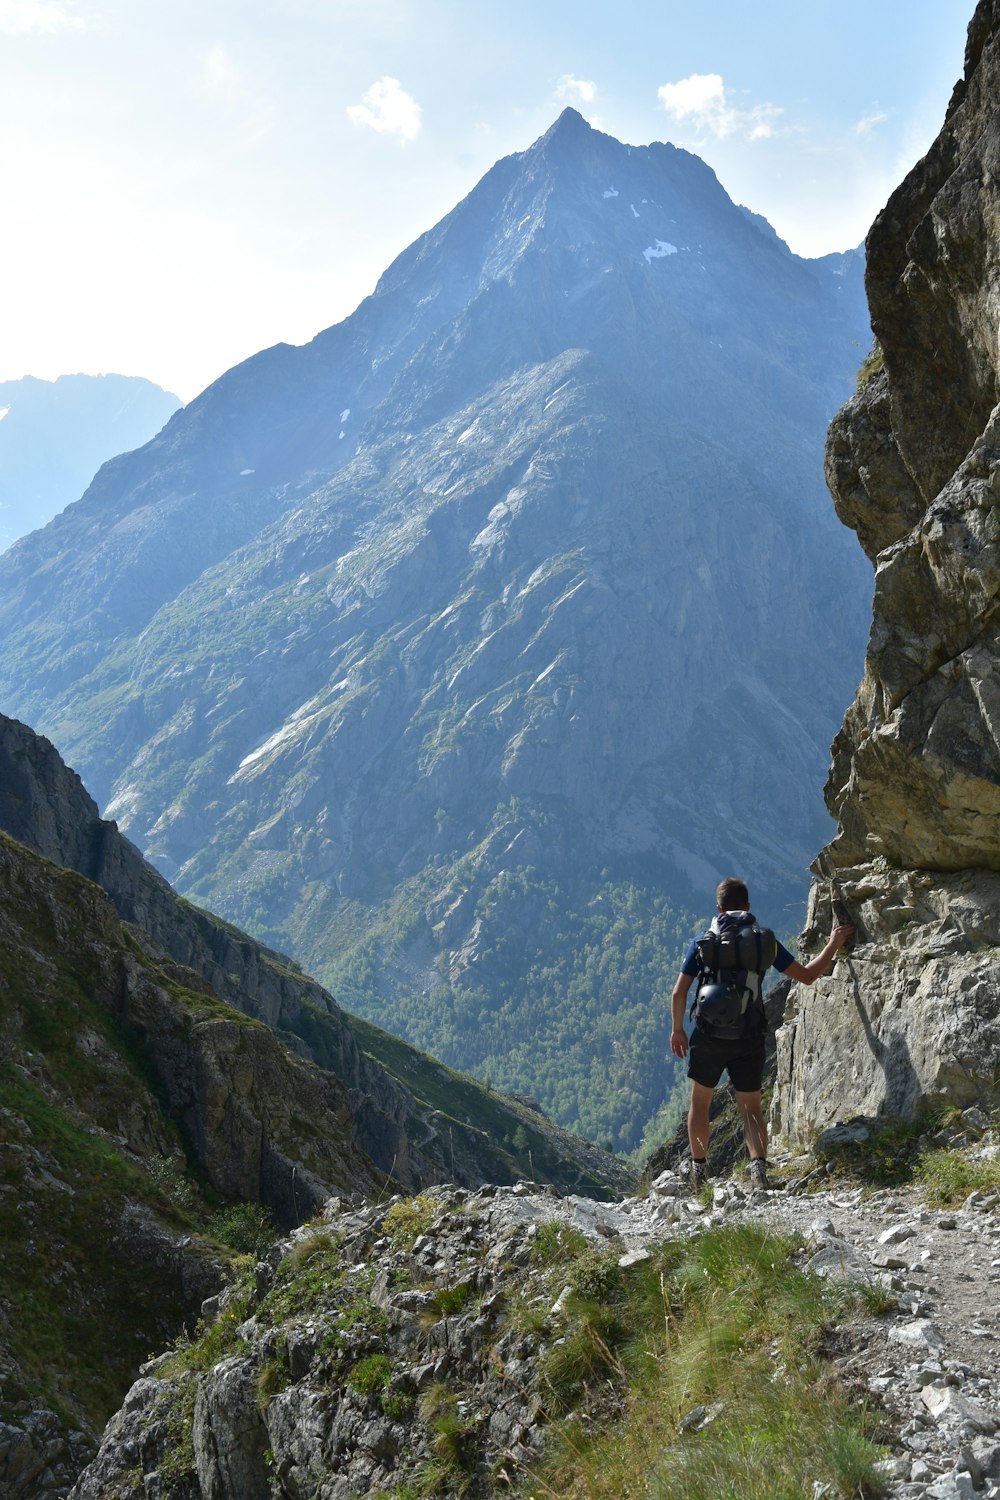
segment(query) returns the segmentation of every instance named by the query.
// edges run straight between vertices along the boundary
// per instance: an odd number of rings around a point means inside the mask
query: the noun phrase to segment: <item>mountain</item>
[[[832,913],[857,925],[857,945],[813,992],[792,991],[786,1023],[779,1033],[775,1120],[789,1139],[804,1139],[844,1114],[908,1116],[958,1105],[1000,1105],[1000,976],[1000,700],[998,696],[1000,560],[997,497],[1000,492],[1000,370],[994,330],[994,287],[1000,271],[997,188],[991,167],[1000,146],[995,104],[1000,77],[1000,6],[983,1],[970,24],[964,78],[956,87],[940,135],[889,200],[867,237],[867,286],[877,344],[871,378],[839,414],[830,431],[826,466],[838,514],[857,534],[875,569],[872,630],[863,679],[836,741],[826,797],[838,831],[817,861],[805,943],[819,942]]]
[[[145,444],[181,405],[177,397],[144,379],[117,375],[76,375],[60,375],[54,382],[29,377],[0,383],[0,550],[40,526],[78,498],[101,465],[112,456]]]
[[[784,931],[797,925],[806,861],[830,830],[815,790],[862,661],[870,581],[853,539],[831,513],[820,470],[822,435],[869,343],[857,255],[807,263],[735,207],[703,161],[667,144],[630,148],[592,129],[571,109],[530,149],[499,162],[459,206],[399,257],[356,313],[303,348],[276,346],[227,373],[142,449],[105,464],[81,501],[0,560],[0,690],[6,708],[50,734],[134,841],[183,892],[298,957],[354,1009],[459,1067],[536,1097],[559,1122],[633,1148],[674,1084],[667,999],[682,948],[722,873],[747,873],[764,917]]]

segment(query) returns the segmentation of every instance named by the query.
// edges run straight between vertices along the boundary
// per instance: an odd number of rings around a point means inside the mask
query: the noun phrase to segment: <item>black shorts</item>
[[[758,1092],[762,1086],[765,1052],[765,1037],[763,1033],[733,1040],[721,1040],[713,1037],[696,1025],[690,1037],[687,1074],[690,1078],[706,1087],[713,1089],[718,1086],[723,1072],[727,1070],[732,1087],[739,1093]]]

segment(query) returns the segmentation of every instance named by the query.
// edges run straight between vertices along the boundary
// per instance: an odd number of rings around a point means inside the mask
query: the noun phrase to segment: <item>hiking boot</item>
[[[753,1159],[750,1163],[750,1189],[752,1193],[757,1193],[767,1191],[769,1186],[767,1178],[767,1162],[763,1159]]]
[[[691,1158],[689,1165],[690,1179],[692,1190],[696,1193],[706,1186],[708,1182],[707,1162],[703,1160],[698,1160]]]

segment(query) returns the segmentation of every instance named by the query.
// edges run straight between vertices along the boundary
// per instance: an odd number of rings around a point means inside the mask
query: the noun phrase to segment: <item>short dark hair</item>
[[[724,911],[742,909],[749,906],[749,895],[747,886],[745,882],[735,877],[727,877],[721,881],[717,888],[716,894],[718,907]]]

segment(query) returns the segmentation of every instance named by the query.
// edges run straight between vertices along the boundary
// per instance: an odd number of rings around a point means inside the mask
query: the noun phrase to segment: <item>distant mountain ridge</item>
[[[26,533],[44,525],[81,494],[101,465],[111,456],[144,445],[182,404],[175,395],[138,376],[67,374],[50,381],[29,377],[0,383],[0,552]]]
[[[498,163],[463,202],[396,260],[356,313],[300,350],[278,345],[227,373],[141,450],[105,465],[81,502],[0,562],[0,686],[5,704],[52,735],[134,839],[184,890],[302,958],[364,1013],[460,1066],[534,1092],[563,1121],[632,1145],[667,1091],[665,989],[690,917],[722,872],[747,872],[772,922],[805,886],[802,871],[829,828],[816,791],[862,659],[869,580],[855,545],[833,517],[820,472],[823,431],[868,347],[857,255],[805,263],[733,205],[706,164],[673,146],[625,147],[568,110],[532,148]]]

